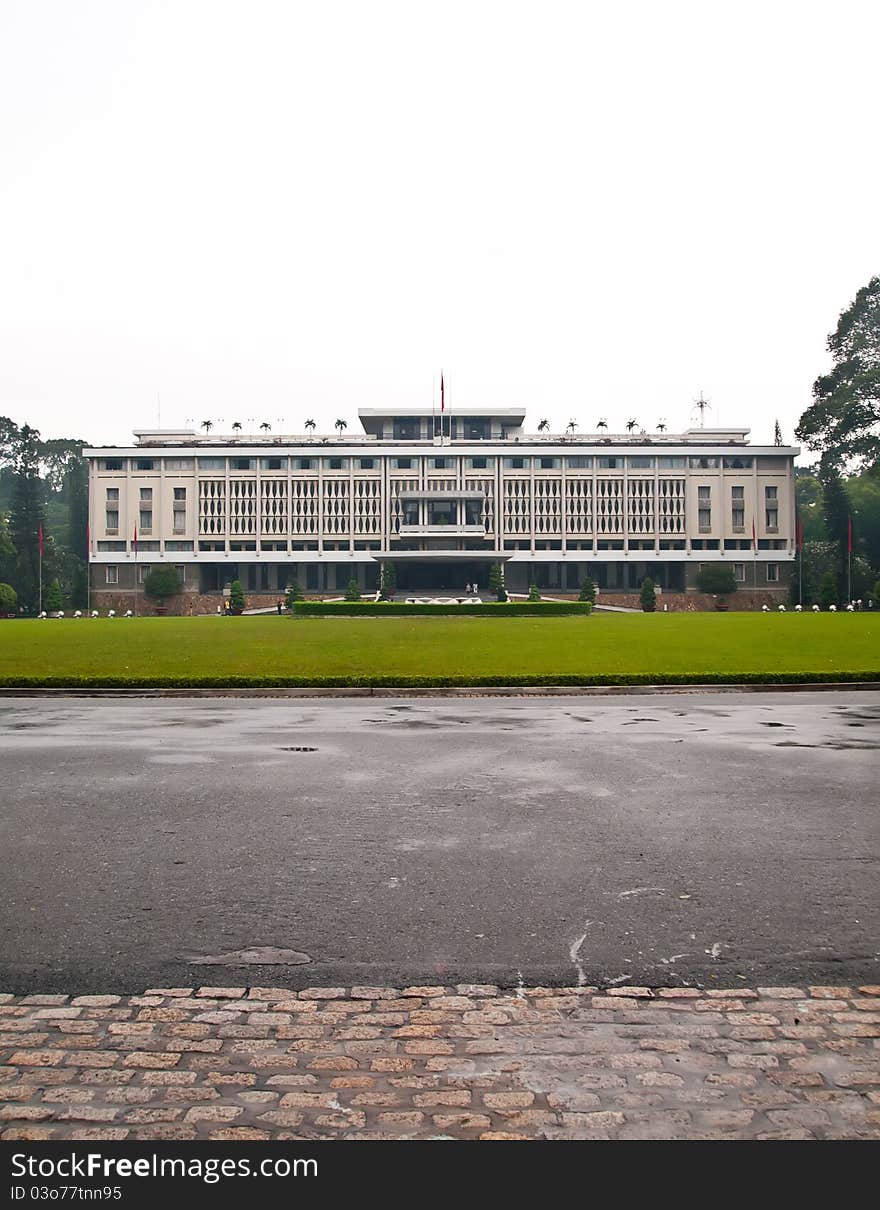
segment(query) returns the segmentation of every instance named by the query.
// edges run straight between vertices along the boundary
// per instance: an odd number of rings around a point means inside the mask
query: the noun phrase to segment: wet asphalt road
[[[138,991],[149,985],[269,985],[490,982],[704,984],[880,982],[880,831],[877,793],[880,745],[880,693],[849,691],[830,693],[693,693],[616,697],[303,700],[0,700],[0,991]],[[303,950],[313,961],[301,966],[193,965],[192,960],[255,946]]]

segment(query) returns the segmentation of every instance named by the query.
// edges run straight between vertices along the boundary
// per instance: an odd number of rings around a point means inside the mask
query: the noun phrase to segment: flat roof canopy
[[[503,562],[511,559],[511,552],[483,552],[476,550],[442,551],[392,551],[372,552],[373,559],[379,561],[410,562],[452,562],[467,561]]]

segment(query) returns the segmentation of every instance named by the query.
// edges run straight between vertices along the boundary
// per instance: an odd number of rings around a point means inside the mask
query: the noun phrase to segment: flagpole
[[[134,569],[135,573],[134,596],[134,616],[138,617],[138,571],[137,556],[138,552],[137,543],[137,526],[134,527],[134,539],[133,543],[134,551]]]
[[[852,548],[853,543],[852,538],[852,518],[850,514],[848,518],[848,529],[847,552],[848,556],[847,567],[847,605],[852,601],[851,570]]]

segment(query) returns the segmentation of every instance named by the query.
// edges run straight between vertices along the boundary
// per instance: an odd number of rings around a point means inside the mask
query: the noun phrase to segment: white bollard
[[[63,610],[59,611],[56,616],[59,618],[64,618],[65,614]]]
[[[782,612],[786,612],[786,608],[783,603],[778,606],[778,611]]]
[[[80,610],[76,610],[73,615],[75,618],[79,618],[82,616],[82,612]]]
[[[762,605],[762,612],[769,612],[769,608],[767,604],[763,604],[765,605]]]
[[[127,610],[124,616],[127,617],[131,617],[134,615],[133,614],[132,610]]]
[[[116,614],[115,610],[109,610],[108,613],[108,618],[115,618]]]
[[[93,618],[97,618],[99,617],[99,613],[96,609],[91,612],[91,617]]]
[[[850,604],[845,608],[847,608],[847,612],[854,612],[855,610],[854,605]]]
[[[837,607],[834,603],[829,606],[829,611],[831,612],[835,612],[837,611]]]
[[[820,612],[820,607],[817,603],[812,606],[812,611],[816,612]]]
[[[799,604],[795,606],[795,611],[797,612],[801,612],[803,607]]]
[[[38,615],[40,619],[46,619],[47,615],[46,611],[41,611]]]

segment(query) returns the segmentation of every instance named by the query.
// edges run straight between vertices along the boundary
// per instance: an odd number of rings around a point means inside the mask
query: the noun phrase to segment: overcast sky
[[[768,441],[777,416],[789,441],[815,376],[829,364],[824,342],[842,310],[880,266],[877,69],[880,5],[856,0],[618,3],[271,0],[0,0],[0,411],[51,436],[80,436],[93,443],[127,443],[132,428],[156,425],[159,393],[164,428],[211,419],[219,432],[235,420],[297,433],[310,416],[324,432],[341,416],[355,432],[358,406],[429,404],[443,366],[453,406],[525,405],[529,429],[545,416],[559,430],[573,417],[587,433],[602,416],[616,432],[632,416],[651,431],[662,418],[675,431],[694,421],[692,402],[702,390],[713,404],[706,425],[749,424],[755,440]]]

